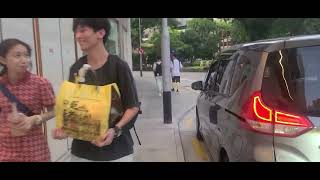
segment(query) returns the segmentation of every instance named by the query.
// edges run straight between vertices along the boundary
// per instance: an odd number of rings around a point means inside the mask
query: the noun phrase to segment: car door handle
[[[218,118],[218,110],[221,108],[217,105],[213,105],[215,106],[211,106],[209,112],[209,114],[210,122],[214,124],[217,124]]]

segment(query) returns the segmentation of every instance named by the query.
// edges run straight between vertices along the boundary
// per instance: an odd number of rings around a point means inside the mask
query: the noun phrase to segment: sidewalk
[[[142,103],[142,113],[137,120],[135,126],[142,145],[140,146],[132,129],[132,135],[135,142],[135,148],[134,159],[138,162],[184,162],[184,159],[181,139],[179,135],[178,123],[180,119],[189,109],[193,107],[196,102],[193,93],[183,88],[181,83],[181,91],[178,95],[175,91],[171,93],[172,103],[172,124],[163,124],[163,97],[158,95],[157,89],[154,77],[151,72],[143,72],[143,77],[140,77],[140,72],[133,72],[138,91],[139,99]]]

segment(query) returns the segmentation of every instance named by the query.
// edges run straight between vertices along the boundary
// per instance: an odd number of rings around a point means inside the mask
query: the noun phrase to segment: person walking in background
[[[157,61],[153,64],[153,70],[156,81],[157,87],[158,88],[159,96],[163,95],[162,94],[162,88],[163,90],[162,85],[162,65],[161,58],[159,57],[157,57]]]
[[[172,73],[173,69],[172,71],[173,65],[173,60],[171,59],[171,55],[170,58],[170,69],[171,81],[172,79],[171,84],[171,88],[172,86],[171,91],[174,92],[174,84],[173,71]]]
[[[179,92],[180,81],[180,77],[182,68],[183,67],[181,63],[177,58],[175,53],[173,52],[171,52],[170,56],[172,61],[171,62],[171,71],[172,77],[173,89],[171,90],[178,92]]]

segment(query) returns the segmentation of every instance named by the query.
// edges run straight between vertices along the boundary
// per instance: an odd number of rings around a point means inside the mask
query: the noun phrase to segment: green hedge
[[[206,67],[197,66],[194,66],[190,67],[184,67],[182,71],[185,72],[205,72],[209,69]]]
[[[192,66],[200,66],[201,61],[193,61],[192,64]]]
[[[209,67],[212,62],[212,60],[197,60],[193,62],[192,65],[193,66],[194,66]]]

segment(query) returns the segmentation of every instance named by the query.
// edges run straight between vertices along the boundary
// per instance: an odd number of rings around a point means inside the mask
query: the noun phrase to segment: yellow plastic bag
[[[61,128],[71,137],[77,139],[88,141],[96,140],[97,138],[105,133],[109,127],[109,124],[116,123],[122,115],[122,107],[119,89],[116,83],[103,86],[99,86],[80,84],[64,81],[61,86],[59,93],[56,99],[56,105],[55,109],[56,117],[56,127]]]

